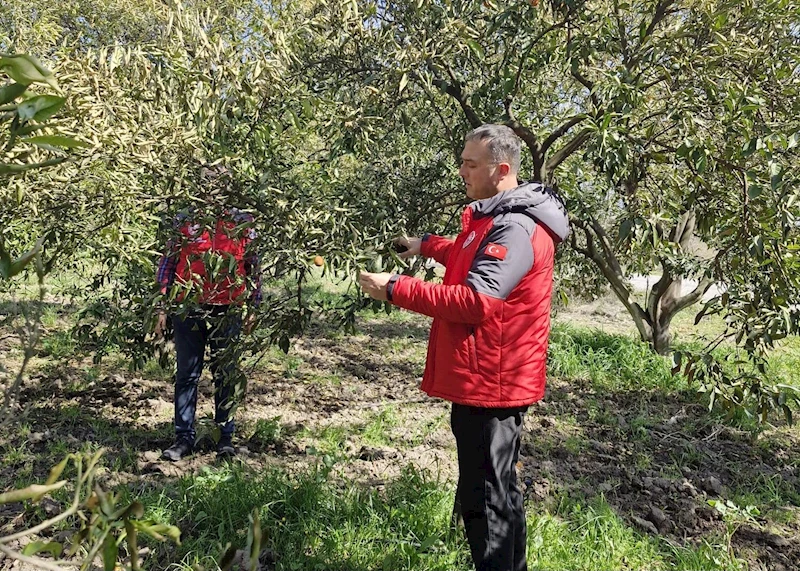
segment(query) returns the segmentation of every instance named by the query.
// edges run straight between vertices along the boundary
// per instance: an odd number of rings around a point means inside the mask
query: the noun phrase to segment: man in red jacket
[[[515,465],[518,460],[523,417],[529,405],[543,398],[555,245],[569,234],[568,216],[558,195],[538,183],[519,183],[520,141],[508,126],[484,124],[467,135],[459,173],[465,183],[467,196],[473,200],[463,212],[461,233],[454,240],[432,235],[416,238],[401,238],[398,242],[409,249],[402,256],[424,255],[447,267],[441,285],[408,276],[361,272],[359,280],[364,291],[373,298],[433,317],[421,390],[452,402],[451,424],[458,450],[459,478],[456,497],[477,571],[526,571],[526,526],[522,494],[518,486]]]
[[[196,436],[194,424],[199,380],[202,374],[206,345],[210,348],[210,366],[215,386],[215,421],[221,429],[216,451],[219,457],[227,457],[235,453],[232,443],[234,424],[230,411],[244,380],[238,366],[239,352],[238,339],[242,330],[247,333],[252,325],[252,313],[248,312],[243,324],[243,305],[257,306],[262,298],[258,258],[251,247],[255,234],[252,215],[227,205],[227,189],[230,179],[228,171],[219,164],[201,169],[200,204],[178,214],[173,221],[173,234],[158,265],[157,278],[163,297],[168,300],[174,310],[172,318],[176,351],[176,365],[174,416],[176,441],[161,454],[165,460],[176,461],[193,452]],[[155,333],[159,337],[165,331],[167,315],[163,307],[158,314]]]

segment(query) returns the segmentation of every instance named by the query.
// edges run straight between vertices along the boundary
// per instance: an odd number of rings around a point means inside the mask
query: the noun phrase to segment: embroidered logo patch
[[[475,230],[474,232],[473,230],[468,236],[465,241],[462,247],[462,249],[467,247],[472,243],[476,236]]]
[[[507,253],[507,248],[499,244],[489,243],[485,249],[485,254],[499,260],[504,260]]]

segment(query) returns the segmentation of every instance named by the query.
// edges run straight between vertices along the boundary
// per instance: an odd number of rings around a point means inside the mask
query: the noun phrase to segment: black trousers
[[[455,509],[462,516],[473,560],[477,571],[527,571],[526,552],[526,538],[527,532],[522,493],[517,483],[516,465],[519,455],[523,418],[528,407],[497,409],[472,407],[453,403],[451,414],[451,428],[456,440],[458,455],[459,475]]]

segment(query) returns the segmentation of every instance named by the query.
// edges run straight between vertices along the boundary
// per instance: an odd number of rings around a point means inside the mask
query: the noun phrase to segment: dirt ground
[[[556,506],[562,497],[591,498],[600,495],[631,525],[679,545],[695,544],[711,534],[730,534],[737,556],[747,560],[751,569],[786,571],[800,568],[800,508],[791,505],[775,506],[775,513],[757,515],[732,530],[708,500],[724,500],[745,482],[768,482],[800,490],[797,433],[779,429],[758,438],[715,422],[688,394],[667,395],[641,390],[601,394],[590,382],[550,378],[546,399],[529,410],[518,469],[528,503]],[[337,459],[334,476],[380,488],[409,463],[452,481],[457,467],[447,404],[427,397],[417,389],[424,362],[428,320],[416,317],[400,320],[364,319],[359,335],[334,334],[327,327],[315,327],[284,356],[275,353],[250,372],[247,400],[237,412],[239,460],[259,471],[271,466],[303,471],[327,453]],[[160,451],[171,443],[172,387],[168,376],[106,370],[98,379],[86,381],[87,362],[76,359],[67,364],[35,369],[23,388],[22,399],[28,405],[25,434],[8,436],[3,449],[25,448],[19,463],[5,462],[0,469],[0,488],[8,488],[24,469],[33,478],[43,479],[52,460],[52,442],[58,438],[70,450],[77,450],[88,440],[108,448],[107,465],[120,468],[107,472],[106,485],[124,483],[141,492],[216,462],[210,446],[175,464],[160,460]],[[600,305],[561,313],[558,319],[597,326],[599,312],[607,312],[601,321],[612,330],[628,326],[617,310]],[[22,524],[26,516],[20,504],[0,508],[0,535]],[[210,414],[213,397],[209,378],[202,382],[198,416]]]

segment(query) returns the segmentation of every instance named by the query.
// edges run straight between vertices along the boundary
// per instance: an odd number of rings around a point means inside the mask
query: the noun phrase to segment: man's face
[[[230,199],[230,178],[226,169],[219,167],[201,168],[199,183],[197,187],[196,194],[203,206],[212,209],[220,209],[229,203]]]
[[[473,200],[477,200],[494,196],[498,191],[498,185],[500,178],[498,171],[498,165],[494,163],[490,152],[485,142],[474,139],[467,141],[461,155],[462,160],[459,173],[465,183],[467,196]]]

